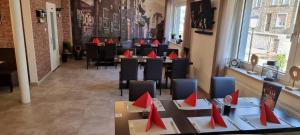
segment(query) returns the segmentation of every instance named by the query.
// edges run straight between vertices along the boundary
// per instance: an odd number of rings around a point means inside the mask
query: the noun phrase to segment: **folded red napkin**
[[[237,90],[231,94],[230,95],[232,98],[231,104],[237,105],[238,104],[239,90]]]
[[[154,59],[154,57],[155,59],[157,55],[156,54],[154,51],[150,51],[152,52],[148,53],[147,57],[152,58]]]
[[[113,44],[113,40],[111,38],[107,40],[109,41],[107,42],[109,45]]]
[[[127,57],[127,58],[131,57],[131,55],[130,50],[126,50],[123,54],[123,56]]]
[[[177,58],[177,54],[173,52],[172,52],[167,56],[171,59],[173,59]]]
[[[98,38],[94,38],[92,42],[93,43],[100,44],[101,42],[102,41]]]
[[[261,104],[260,116],[260,120],[262,124],[262,125],[267,126],[267,122],[271,122],[273,123],[280,124],[279,120],[277,118],[270,108],[263,102]]]
[[[227,128],[227,126],[218,110],[215,104],[213,103],[212,103],[211,118],[210,122],[209,124],[211,128],[215,128],[215,124],[219,124],[219,125],[224,127]]]
[[[136,100],[133,104],[134,106],[143,107],[141,108],[146,108],[150,107],[152,103],[153,103],[152,98],[149,93],[150,92],[146,92]]]
[[[157,39],[153,41],[152,44],[156,46],[158,46],[160,43]]]
[[[166,129],[166,128],[161,118],[160,117],[160,116],[154,104],[152,104],[151,109],[149,113],[148,120],[146,128],[146,132],[147,131],[151,128],[152,124],[153,123],[160,127],[161,128]]]
[[[184,100],[185,103],[192,106],[196,106],[197,98],[197,92],[193,92],[191,95]]]
[[[142,38],[139,42],[140,45],[144,45],[145,43],[145,42]]]

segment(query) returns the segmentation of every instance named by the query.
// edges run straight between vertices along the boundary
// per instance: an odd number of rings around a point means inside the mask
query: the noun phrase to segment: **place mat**
[[[231,104],[232,109],[233,108],[238,108],[236,107],[242,108],[253,107],[257,107],[259,106],[255,104],[254,101],[251,101],[255,99],[253,98],[246,98],[242,97],[244,98],[238,98],[238,104],[236,105]],[[215,100],[219,103],[223,105],[224,105],[224,99],[222,98],[216,98]]]
[[[150,111],[150,107],[148,108],[143,108],[132,105],[133,103],[134,102],[126,101],[125,100],[125,105],[127,109],[127,111],[132,113],[143,112],[148,112]],[[153,101],[156,107],[157,107],[157,111],[165,111],[165,109],[162,104],[158,99],[154,98],[153,97]]]
[[[266,129],[281,128],[287,128],[292,126],[290,125],[284,121],[279,118],[278,119],[280,122],[280,124],[273,123],[269,122],[268,121],[266,126],[265,126],[261,124],[260,117],[259,115],[242,115],[244,116],[240,116],[240,118],[251,126],[257,129]]]
[[[129,58],[123,55],[119,55],[118,58]],[[130,58],[137,58],[137,56],[133,56]]]
[[[209,125],[209,124],[211,117],[212,116],[205,116],[201,117],[189,117],[187,118],[197,131],[199,133],[214,132],[231,131],[238,131],[239,129],[239,127],[235,125],[238,125],[228,117],[227,116],[223,116],[224,122],[226,123],[227,127],[227,128],[221,126],[217,124],[216,123],[215,128],[211,128]]]
[[[172,59],[171,59],[167,57],[165,60],[166,63],[172,63]]]
[[[176,105],[178,109],[185,110],[194,110],[207,109],[211,109],[211,103],[206,99],[197,99],[197,102],[195,107],[193,106],[191,106],[185,103],[184,100],[173,100],[174,104]]]
[[[162,122],[163,120],[165,127],[166,125],[166,129],[163,129],[159,127],[154,124],[152,124],[152,126],[147,132],[145,131],[148,120],[148,119],[129,120],[128,119],[129,129],[130,135],[150,135],[167,134],[180,134],[180,132],[173,119],[171,118],[162,118]]]

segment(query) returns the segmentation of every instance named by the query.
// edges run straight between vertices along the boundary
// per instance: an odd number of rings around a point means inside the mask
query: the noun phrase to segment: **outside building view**
[[[299,0],[253,0],[250,23],[247,40],[247,45],[244,60],[249,62],[249,56],[255,54],[259,56],[259,65],[263,65],[268,60],[273,60],[277,61],[277,64],[282,72],[286,72],[287,61],[288,61],[291,45],[291,37],[293,32],[298,8],[298,4]],[[250,50],[250,55],[248,54]]]

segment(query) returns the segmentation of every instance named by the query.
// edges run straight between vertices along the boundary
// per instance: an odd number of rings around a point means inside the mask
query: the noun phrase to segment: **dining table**
[[[142,65],[144,65],[146,63],[147,59],[152,59],[146,56],[135,56],[137,55],[133,56],[130,58],[135,58],[137,59],[139,64]],[[172,64],[173,60],[167,57],[163,58],[165,57],[158,56],[155,58],[159,58],[163,59],[163,62],[164,66],[168,66]],[[115,57],[115,62],[116,64],[120,64],[122,59],[125,58],[127,58],[122,55],[119,55]],[[193,61],[192,63],[190,60],[189,65],[193,65]]]
[[[273,112],[282,123],[286,123],[286,127],[268,128],[258,128],[260,124],[256,125],[251,124],[249,121],[244,119],[243,116],[260,116],[260,99],[253,97],[242,97],[241,99],[247,100],[252,106],[243,106],[231,107],[230,112],[226,115],[222,114],[223,117],[227,117],[231,123],[235,128],[235,130],[231,130],[229,129],[224,131],[214,130],[209,130],[209,132],[202,130],[197,129],[193,123],[188,119],[196,117],[211,117],[211,108],[207,108],[186,110],[179,109],[178,105],[172,100],[160,100],[161,103],[165,111],[159,111],[160,118],[172,118],[179,131],[173,134],[257,134],[272,133],[291,132],[295,132],[300,131],[300,122],[297,118],[290,115],[283,109],[279,107],[276,107]],[[129,110],[127,106],[128,101],[115,101],[115,135],[130,135],[129,121],[136,120],[147,120],[147,117],[145,117],[143,112],[133,112]],[[219,108],[221,113],[223,104],[220,100],[214,99],[204,99],[210,104],[215,103]]]

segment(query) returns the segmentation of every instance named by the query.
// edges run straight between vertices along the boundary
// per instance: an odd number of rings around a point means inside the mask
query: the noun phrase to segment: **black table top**
[[[291,117],[286,114],[284,110],[277,108],[274,109],[274,113],[275,113],[277,117],[291,125],[292,127],[287,128],[265,129],[256,129],[248,124],[244,121],[240,119],[240,115],[260,115],[260,108],[258,107],[236,108],[232,108],[229,117],[238,124],[240,130],[236,131],[227,131],[207,133],[197,133],[197,132],[187,118],[188,117],[210,116],[211,114],[210,110],[179,110],[173,102],[172,100],[163,100],[161,101],[166,111],[158,112],[162,118],[172,117],[182,135],[183,134],[240,134],[253,134],[272,133],[289,132],[293,132],[300,131],[300,122],[298,119]],[[142,113],[135,113],[127,112],[126,106],[124,101],[116,101],[115,104],[115,135],[129,135],[130,133],[129,131],[128,120],[143,119]],[[259,101],[257,98],[255,102],[259,106]],[[213,100],[209,100],[211,102],[215,102],[217,105],[218,103]]]
[[[138,59],[138,63],[141,64],[147,63],[146,62],[147,59],[150,59],[144,56],[134,56],[136,57],[132,57]],[[170,59],[166,59],[163,61],[164,65],[168,65],[172,64],[172,60]],[[121,62],[122,57],[118,56],[115,58],[115,63],[118,64]],[[193,62],[188,63],[191,65],[193,65]],[[162,57],[158,57],[156,58],[160,58]]]

